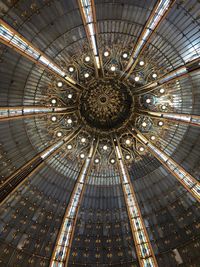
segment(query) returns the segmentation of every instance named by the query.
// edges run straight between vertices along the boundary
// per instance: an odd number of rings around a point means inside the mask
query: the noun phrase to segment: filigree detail
[[[80,113],[83,118],[89,125],[98,129],[105,130],[109,130],[117,127],[124,123],[129,117],[131,112],[130,112],[133,104],[133,100],[127,88],[124,84],[111,79],[106,80],[98,80],[94,82],[90,85],[89,89],[83,92],[80,101]]]

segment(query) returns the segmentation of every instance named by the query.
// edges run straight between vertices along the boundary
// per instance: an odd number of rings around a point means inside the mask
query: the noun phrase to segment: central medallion
[[[80,98],[80,112],[81,116],[88,125],[94,128],[107,131],[118,128],[124,124],[130,116],[132,112],[133,103],[133,99],[129,90],[125,84],[119,81],[112,79],[107,79],[103,80],[99,79],[100,80],[96,80],[89,85],[88,88],[83,91]]]

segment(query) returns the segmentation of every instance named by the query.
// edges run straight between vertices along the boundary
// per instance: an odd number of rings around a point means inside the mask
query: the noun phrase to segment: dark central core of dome
[[[99,79],[90,84],[88,88],[83,91],[80,98],[80,112],[81,116],[86,123],[90,126],[97,129],[106,130],[110,130],[118,128],[124,124],[128,119],[132,113],[133,103],[133,99],[129,90],[125,84],[119,81],[112,79],[104,79],[106,80]]]
[[[100,99],[101,103],[105,103],[107,100],[108,99],[104,96],[100,97]]]

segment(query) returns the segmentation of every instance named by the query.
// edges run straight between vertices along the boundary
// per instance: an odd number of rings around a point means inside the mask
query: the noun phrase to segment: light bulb
[[[107,51],[105,51],[104,54],[105,57],[108,57],[109,56],[109,52]]]
[[[127,139],[126,142],[127,145],[130,145],[131,142],[130,139]]]
[[[56,99],[52,99],[51,102],[52,104],[56,104],[57,102],[57,100]]]
[[[111,71],[113,71],[113,73],[116,69],[117,68],[113,65],[112,67],[111,65]]]
[[[107,144],[106,146],[105,144],[103,147],[103,151],[104,149],[106,151],[108,148]]]
[[[62,132],[57,132],[57,137],[61,137],[62,136]]]
[[[82,137],[84,138],[81,138],[81,142],[84,143],[86,142],[86,138]]]
[[[138,76],[136,76],[135,79],[136,82],[140,80],[140,77]]]
[[[84,153],[80,154],[80,158],[82,159],[86,156],[83,154]]]
[[[126,52],[122,54],[122,56],[124,59],[128,58],[128,54]]]
[[[86,56],[85,59],[86,62],[89,62],[90,61],[90,57],[88,56]]]
[[[163,121],[159,121],[158,124],[159,126],[163,126],[164,124],[164,122]]]
[[[70,150],[72,149],[72,145],[70,143],[68,146],[67,144],[67,149]]]
[[[56,116],[52,116],[51,119],[54,123],[57,119],[57,117]]]
[[[97,164],[99,163],[99,159],[97,157],[95,160],[96,165]]]
[[[139,149],[140,152],[143,152],[144,151],[144,147],[142,146],[140,146]]]
[[[63,84],[60,80],[58,83],[57,81],[57,85],[59,88],[63,86]]]
[[[113,165],[115,163],[115,159],[111,159],[110,163],[111,162]]]
[[[84,75],[85,78],[88,78],[89,77],[89,73],[86,72]]]
[[[131,157],[130,156],[130,155],[127,154],[125,157],[128,161]]]
[[[74,67],[72,66],[70,67],[69,68],[69,72],[73,73],[74,71]]]
[[[72,119],[70,117],[68,120],[67,118],[67,123],[70,124],[72,123]]]

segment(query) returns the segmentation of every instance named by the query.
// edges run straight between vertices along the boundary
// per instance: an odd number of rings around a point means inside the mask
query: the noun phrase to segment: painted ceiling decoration
[[[92,267],[122,266],[133,267],[198,267],[200,263],[199,251],[200,247],[199,233],[200,225],[200,145],[200,2],[196,0],[48,0],[1,0],[0,5],[0,77],[1,81],[0,94],[0,267],[49,267],[83,266]]]

